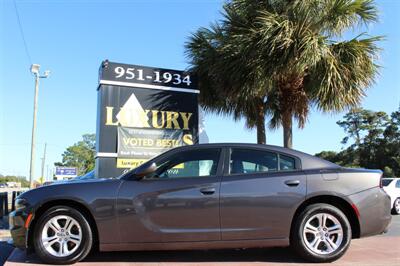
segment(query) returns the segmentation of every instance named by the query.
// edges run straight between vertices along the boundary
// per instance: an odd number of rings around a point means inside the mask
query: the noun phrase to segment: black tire
[[[400,198],[397,198],[394,202],[392,208],[392,214],[397,215],[399,215],[400,213],[400,209],[396,210],[396,203],[400,203]]]
[[[294,223],[294,227],[292,228],[290,242],[291,246],[297,254],[308,261],[321,263],[324,262],[330,262],[338,259],[344,255],[350,244],[352,235],[351,228],[350,224],[345,214],[340,210],[332,205],[326,204],[313,204],[305,208],[300,214],[297,219]],[[331,215],[338,220],[342,228],[343,234],[343,238],[341,242],[336,249],[336,250],[328,254],[320,254],[316,252],[309,248],[306,243],[307,239],[304,239],[303,232],[305,226],[308,220],[312,218],[315,214],[321,214],[323,213]],[[317,247],[324,248],[325,244],[323,243]]]
[[[72,264],[81,260],[85,258],[91,250],[93,242],[93,235],[89,225],[88,221],[82,213],[75,209],[67,206],[56,206],[47,210],[44,214],[40,216],[35,226],[34,231],[34,237],[33,242],[35,251],[42,261],[51,264]],[[42,232],[47,222],[54,217],[58,216],[61,215],[65,215],[70,217],[74,219],[79,225],[81,229],[81,241],[76,250],[71,254],[67,256],[61,257],[55,256],[48,252],[44,246],[42,242]]]

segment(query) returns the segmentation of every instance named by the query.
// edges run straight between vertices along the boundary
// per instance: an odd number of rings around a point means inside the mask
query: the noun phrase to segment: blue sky
[[[103,59],[119,62],[169,68],[184,69],[188,66],[184,54],[184,44],[190,33],[202,26],[206,26],[220,17],[222,1],[192,0],[159,1],[153,0],[141,1],[103,0],[48,0],[16,0],[27,46],[32,61],[26,56],[16,14],[12,0],[2,0],[0,4],[1,56],[0,67],[0,173],[29,176],[30,140],[31,136],[34,80],[29,71],[30,63],[40,64],[43,70],[49,69],[52,73],[50,78],[41,81],[39,96],[39,103],[37,137],[36,177],[40,176],[40,165],[45,141],[48,145],[46,165],[51,169],[55,161],[60,161],[62,153],[66,147],[80,140],[82,134],[95,132],[96,127],[97,85],[98,67]],[[381,0],[377,3],[380,10],[380,22],[367,29],[367,33],[373,35],[386,35],[386,41],[381,43],[383,50],[380,60],[382,67],[380,76],[362,103],[363,108],[392,112],[398,108],[400,101],[400,87],[398,79],[400,75],[400,0]],[[313,111],[304,130],[294,130],[294,148],[313,154],[322,150],[338,150],[342,148],[340,141],[344,135],[336,123],[344,114],[323,114]],[[207,114],[206,119],[206,128],[211,142],[256,142],[256,132],[245,129],[243,120],[236,123],[229,117],[224,117]],[[281,130],[267,133],[267,143],[277,145],[283,144]]]

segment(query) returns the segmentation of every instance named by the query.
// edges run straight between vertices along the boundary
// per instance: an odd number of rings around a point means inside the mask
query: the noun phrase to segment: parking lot
[[[172,265],[223,265],[291,265],[293,266],[310,264],[303,261],[293,254],[289,248],[272,248],[268,249],[227,250],[207,251],[162,251],[152,252],[148,251],[144,252],[108,252],[91,254],[88,258],[75,265],[89,265],[93,266],[98,265],[143,265],[150,266],[155,265],[159,266]],[[365,265],[400,266],[400,216],[394,216],[388,233],[383,235],[361,239],[353,240],[349,249],[345,256],[339,260],[328,265]],[[16,249],[11,254],[5,265],[9,266],[26,265],[40,265],[40,260],[33,254],[27,255],[22,250]]]

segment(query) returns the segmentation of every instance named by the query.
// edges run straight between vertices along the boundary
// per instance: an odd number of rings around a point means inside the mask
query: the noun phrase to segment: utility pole
[[[46,78],[50,75],[50,71],[45,71],[43,75],[40,75],[39,71],[40,67],[40,65],[36,64],[32,64],[31,67],[31,73],[34,74],[35,78],[35,89],[34,98],[33,119],[32,133],[31,144],[31,151],[30,170],[30,174],[29,178],[30,186],[31,190],[33,187],[34,175],[35,151],[36,131],[38,100],[39,86],[39,82],[40,78]]]
[[[45,143],[44,149],[44,153],[42,159],[41,157],[42,162],[41,169],[41,177],[44,181],[45,179],[44,174],[44,170],[46,155],[46,151],[47,143]]]
[[[34,100],[33,119],[32,133],[31,144],[31,151],[30,170],[30,180],[29,178],[30,183],[30,187],[32,190],[33,186],[34,172],[35,151],[35,145],[36,131],[37,111],[38,98],[39,82],[39,75],[35,74],[35,89]]]

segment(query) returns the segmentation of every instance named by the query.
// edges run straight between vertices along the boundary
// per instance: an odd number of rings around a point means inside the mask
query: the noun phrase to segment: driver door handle
[[[214,194],[216,190],[215,189],[214,187],[206,187],[208,188],[204,188],[200,189],[200,192],[204,195],[210,195]]]

